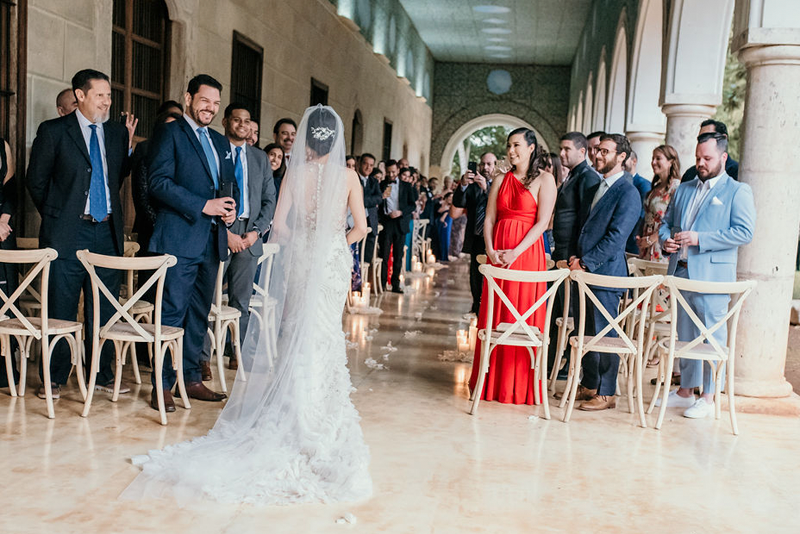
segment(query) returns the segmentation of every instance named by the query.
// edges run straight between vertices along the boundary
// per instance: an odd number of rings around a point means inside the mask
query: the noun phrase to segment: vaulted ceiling
[[[571,64],[593,0],[400,0],[424,41],[437,61],[522,64],[565,65]]]

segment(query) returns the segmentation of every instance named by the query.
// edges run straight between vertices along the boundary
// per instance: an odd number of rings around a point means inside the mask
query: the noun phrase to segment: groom
[[[153,235],[150,242],[150,251],[177,256],[177,264],[167,271],[162,316],[163,325],[184,328],[183,369],[187,392],[191,398],[208,401],[220,401],[227,396],[208,389],[202,384],[200,361],[219,263],[228,257],[227,229],[236,219],[235,198],[239,198],[230,146],[226,138],[208,127],[219,110],[222,85],[211,76],[201,74],[192,79],[184,96],[186,113],[182,118],[158,129],[153,140],[148,165],[151,196],[158,202],[158,212]],[[174,413],[175,405],[170,391],[177,379],[171,363],[171,355],[166,355],[162,377],[166,410]],[[151,395],[151,406],[157,410],[155,386]]]

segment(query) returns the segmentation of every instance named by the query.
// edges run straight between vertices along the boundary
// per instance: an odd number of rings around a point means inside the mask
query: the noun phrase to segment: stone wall
[[[351,124],[356,110],[360,111],[363,124],[363,150],[381,155],[384,119],[393,122],[392,157],[398,158],[406,151],[410,161],[428,170],[432,110],[426,100],[378,54],[352,22],[337,14],[336,7],[327,0],[214,0],[166,0],[172,32],[168,97],[181,101],[188,80],[197,73],[209,73],[223,84],[222,107],[229,103],[233,35],[234,29],[264,48],[261,127],[262,144],[271,141],[272,124],[279,118],[290,117],[299,120],[309,103],[312,77],[329,86],[329,102],[343,119],[349,148]],[[78,69],[91,67],[109,73],[111,65],[111,36],[112,0],[30,0],[28,35],[28,101],[27,146],[31,145],[39,122],[56,116],[55,97]],[[26,208],[25,234],[34,236],[38,230],[38,216],[30,204]],[[221,112],[211,126],[221,131]],[[423,62],[430,61],[423,53]],[[125,217],[132,222],[132,213]]]
[[[456,131],[467,122],[485,115],[494,114],[504,114],[517,117],[532,125],[551,148],[558,146],[558,139],[566,130],[569,97],[570,67],[530,66],[505,66],[499,67],[486,64],[452,63],[436,63],[434,80],[434,100],[431,157],[432,164],[439,165],[445,146]],[[509,74],[494,74],[499,83],[487,82],[492,71],[504,71]]]

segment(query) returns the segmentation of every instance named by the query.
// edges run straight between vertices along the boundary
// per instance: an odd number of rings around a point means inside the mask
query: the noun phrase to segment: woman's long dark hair
[[[282,177],[286,170],[286,161],[285,154],[281,145],[275,143],[271,143],[262,148],[267,155],[272,149],[280,149],[282,154],[281,165],[278,170],[274,171],[274,174]]]
[[[521,127],[514,130],[508,135],[507,144],[512,136],[522,134],[527,145],[534,145],[535,147],[531,155],[528,169],[526,175],[521,181],[524,186],[528,187],[545,168],[548,160],[546,152],[539,146],[535,133],[531,130],[525,127]]]

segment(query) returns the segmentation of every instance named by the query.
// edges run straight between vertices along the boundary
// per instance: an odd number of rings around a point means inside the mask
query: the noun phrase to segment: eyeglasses
[[[617,154],[619,152],[616,150],[612,150],[614,151],[604,148],[598,148],[597,150],[597,154],[604,156],[604,157],[611,153]]]

